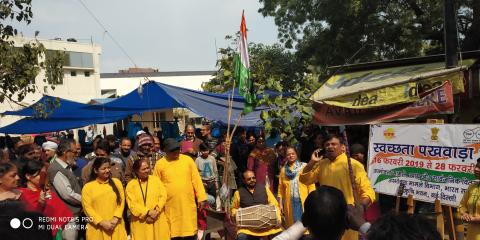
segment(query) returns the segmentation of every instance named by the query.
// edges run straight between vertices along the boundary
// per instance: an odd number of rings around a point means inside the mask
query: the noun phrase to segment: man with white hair
[[[45,157],[46,161],[51,162],[55,159],[56,155],[57,147],[58,149],[58,144],[52,141],[47,141],[42,144],[42,149],[45,155]]]

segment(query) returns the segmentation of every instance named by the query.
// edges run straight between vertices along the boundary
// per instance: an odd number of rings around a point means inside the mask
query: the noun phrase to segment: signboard
[[[415,102],[406,104],[402,104],[366,109],[355,109],[345,108],[319,103],[314,103],[313,107],[315,111],[314,118],[315,122],[322,125],[365,124],[372,124],[403,119],[416,118],[427,115],[453,113],[454,109],[454,102],[452,90],[452,86],[450,82],[445,82],[444,84],[432,90]]]
[[[416,82],[408,82],[401,84],[390,86],[372,90],[363,91],[359,91],[353,94],[347,95],[340,97],[324,100],[323,103],[341,107],[357,109],[363,109],[382,106],[412,102],[416,101],[420,98],[420,94],[431,89],[439,86],[443,84],[443,82],[447,81],[451,82],[453,89],[453,93],[455,94],[464,92],[464,74],[461,70],[457,72],[451,73],[445,75],[423,79]],[[422,92],[417,92],[420,88]]]
[[[311,100],[318,102],[332,101],[330,105],[336,98],[339,102],[335,105],[353,108],[364,108],[368,107],[392,104],[392,100],[398,101],[400,96],[405,102],[415,95],[417,90],[408,85],[401,91],[397,91],[401,95],[397,95],[393,98],[387,95],[382,95],[382,91],[375,95],[375,90],[398,85],[403,85],[410,82],[419,82],[417,86],[426,89],[440,85],[449,78],[452,81],[454,93],[463,92],[464,88],[463,83],[457,80],[463,79],[462,70],[472,65],[477,60],[473,59],[462,60],[461,67],[450,69],[445,69],[443,62],[432,63],[388,68],[367,70],[333,75],[312,95]],[[367,95],[359,95],[359,93],[367,93]]]
[[[443,205],[457,206],[467,188],[475,179],[473,173],[477,160],[480,156],[479,152],[480,146],[480,125],[461,125],[447,124],[443,125],[427,124],[387,124],[383,125],[370,125],[370,136],[368,174],[370,180],[376,192],[391,195],[396,195],[398,187],[401,183],[405,184],[404,196],[412,194],[415,200],[433,202],[438,198]]]

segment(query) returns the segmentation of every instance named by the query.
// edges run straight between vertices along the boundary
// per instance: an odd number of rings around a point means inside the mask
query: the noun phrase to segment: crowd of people
[[[238,128],[235,137],[231,143],[223,137],[214,138],[210,124],[204,124],[197,136],[195,126],[187,125],[182,140],[153,136],[144,131],[138,131],[134,140],[127,137],[118,140],[111,136],[91,138],[92,152],[83,155],[82,145],[71,136],[39,142],[17,141],[9,152],[4,151],[0,165],[0,219],[2,223],[0,233],[11,237],[10,218],[21,216],[35,216],[35,224],[42,225],[41,219],[48,219],[49,229],[40,229],[43,235],[39,234],[35,238],[81,239],[202,239],[207,228],[207,209],[224,212],[228,206],[231,211],[226,213],[225,222],[234,225],[240,209],[264,205],[275,205],[277,223],[263,228],[250,228],[239,225],[219,234],[241,240],[256,239],[318,239],[339,240],[359,239],[359,234],[368,239],[383,239],[387,236],[396,239],[440,239],[438,233],[425,219],[415,216],[387,214],[381,217],[377,197],[367,176],[365,168],[365,146],[357,143],[350,146],[351,158],[346,155],[347,146],[342,137],[323,130],[306,128],[304,136],[298,145],[291,146],[274,131],[267,139],[262,133]],[[477,214],[478,188],[477,184],[469,189],[460,208],[463,220],[471,224],[469,239],[476,239],[480,234],[476,232],[480,220]],[[224,187],[230,190],[231,202],[227,204],[220,199],[220,191]],[[233,162],[226,167],[226,148],[229,148]],[[227,186],[222,186],[225,175],[232,179]],[[35,234],[31,228],[20,234]],[[480,178],[480,168],[476,167],[475,174]]]

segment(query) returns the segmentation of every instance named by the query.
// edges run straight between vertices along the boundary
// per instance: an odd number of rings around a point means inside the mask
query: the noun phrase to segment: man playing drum
[[[243,209],[249,207],[258,206],[258,226],[265,226],[261,228],[244,227],[242,223],[237,222],[237,240],[254,240],[259,239],[262,237],[272,237],[282,231],[279,223],[281,218],[280,215],[278,203],[271,191],[263,185],[259,184],[256,184],[256,179],[253,171],[247,170],[243,174],[244,187],[239,188],[235,193],[233,198],[231,211],[232,215],[232,219],[241,218],[241,216],[236,217],[237,213],[240,215]],[[261,205],[271,205],[275,206],[274,215],[269,217],[274,219],[267,225],[265,219],[259,219],[265,217]]]

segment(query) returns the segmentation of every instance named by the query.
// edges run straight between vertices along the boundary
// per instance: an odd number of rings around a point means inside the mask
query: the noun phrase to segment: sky
[[[257,43],[272,44],[277,42],[277,28],[272,17],[264,18],[258,11],[262,4],[255,0],[100,0],[38,0],[33,2],[32,10],[34,15],[31,24],[19,26],[19,30],[27,37],[33,37],[36,31],[40,31],[38,39],[69,38],[74,38],[80,41],[87,41],[91,39],[102,47],[101,64],[100,68],[102,73],[112,72],[133,67],[133,63],[125,55],[109,36],[105,34],[103,29],[79,2],[83,2],[131,57],[138,67],[150,67],[165,71],[191,71],[214,70],[217,57],[216,48],[226,47],[230,43],[223,38],[227,35],[232,35],[239,30],[242,10],[244,9],[248,31],[248,41]]]

